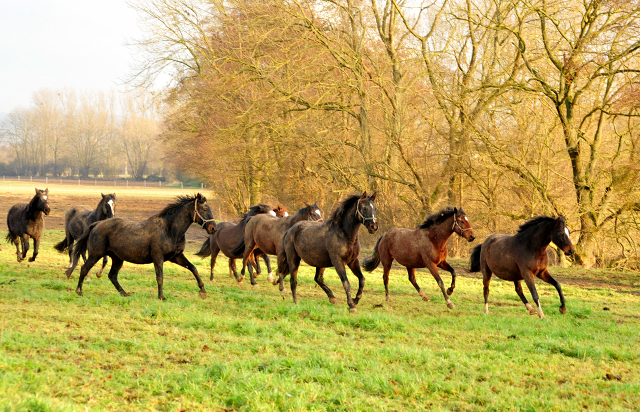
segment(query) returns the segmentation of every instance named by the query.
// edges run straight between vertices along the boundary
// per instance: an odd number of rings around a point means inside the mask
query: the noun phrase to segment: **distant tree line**
[[[62,177],[67,176],[106,178],[113,178],[126,175],[135,180],[140,180],[152,173],[161,173],[160,158],[162,154],[158,137],[160,129],[156,114],[150,102],[143,98],[100,92],[87,92],[81,93],[71,90],[55,90],[43,89],[34,93],[32,107],[15,109],[0,123],[0,139],[6,150],[3,174]]]

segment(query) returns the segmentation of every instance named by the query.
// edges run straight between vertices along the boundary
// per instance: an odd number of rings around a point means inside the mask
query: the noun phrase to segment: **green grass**
[[[422,302],[402,271],[392,271],[390,286],[393,302],[385,303],[380,268],[367,276],[367,287],[357,315],[348,314],[344,293],[333,269],[326,270],[326,279],[341,303],[332,306],[322,291],[314,286],[311,268],[301,269],[298,306],[267,282],[263,273],[256,288],[229,278],[225,259],[219,258],[214,283],[207,282],[208,299],[202,299],[191,273],[170,263],[165,264],[165,302],[156,300],[156,285],[152,265],[138,266],[125,263],[119,281],[132,296],[120,297],[106,277],[86,282],[82,298],[74,293],[79,271],[68,281],[63,274],[67,256],[56,253],[51,246],[63,236],[59,231],[46,231],[38,261],[17,263],[12,246],[4,244],[0,255],[0,411],[34,411],[233,410],[269,411],[276,410],[466,410],[637,410],[640,400],[640,304],[638,296],[626,292],[637,290],[638,273],[615,274],[613,286],[606,284],[607,272],[551,269],[565,277],[599,279],[599,283],[583,286],[564,283],[568,312],[561,316],[555,289],[537,282],[546,316],[544,320],[528,315],[509,282],[492,281],[489,316],[483,315],[482,284],[478,278],[460,277],[452,298],[457,308],[448,310],[433,278],[421,272],[417,279],[432,301]],[[208,260],[192,259],[202,275],[208,278]],[[189,259],[197,246],[190,243]],[[456,261],[456,269],[467,263]]]

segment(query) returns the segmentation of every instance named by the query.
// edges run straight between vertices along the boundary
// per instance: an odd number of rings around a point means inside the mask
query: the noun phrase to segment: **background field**
[[[432,300],[424,303],[417,295],[401,270],[393,270],[390,285],[393,302],[385,303],[380,269],[367,276],[367,287],[357,315],[348,314],[344,293],[332,268],[325,277],[341,303],[331,306],[323,292],[313,284],[312,270],[302,267],[299,305],[294,305],[261,276],[256,287],[229,278],[225,259],[218,259],[215,282],[207,282],[208,299],[199,299],[196,284],[190,272],[169,263],[165,265],[165,302],[158,302],[152,266],[125,265],[119,278],[131,297],[120,297],[106,277],[85,283],[83,298],[73,294],[79,271],[68,281],[63,273],[67,258],[51,248],[63,235],[58,223],[67,206],[76,202],[94,207],[96,195],[109,189],[84,187],[72,192],[50,185],[52,210],[37,261],[17,263],[12,245],[1,245],[0,261],[0,410],[34,411],[81,410],[265,410],[639,410],[640,395],[640,276],[636,273],[552,268],[562,282],[567,300],[567,315],[558,313],[559,300],[553,287],[538,283],[546,319],[528,316],[509,282],[492,281],[489,317],[482,314],[482,285],[477,276],[466,274],[467,261],[451,262],[462,274],[452,299],[457,308],[448,310],[433,279],[421,271],[417,280]],[[142,219],[163,207],[178,191],[118,191],[117,215]],[[11,193],[0,185],[0,209],[4,213],[13,202],[29,200],[33,185],[18,190],[13,184]],[[200,227],[191,228],[187,255],[207,278],[209,263],[192,256],[204,236]]]

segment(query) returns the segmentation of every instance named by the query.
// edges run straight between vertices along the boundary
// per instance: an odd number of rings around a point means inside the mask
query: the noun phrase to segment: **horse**
[[[336,304],[337,300],[330,289],[324,282],[323,276],[325,268],[334,267],[340,278],[346,293],[349,311],[353,313],[357,312],[356,306],[362,296],[365,279],[362,273],[358,259],[360,248],[358,233],[361,224],[365,226],[370,234],[375,233],[378,228],[375,203],[376,193],[370,196],[365,192],[361,195],[353,195],[343,200],[332,213],[329,219],[323,222],[317,221],[302,221],[295,224],[285,233],[278,255],[278,279],[280,291],[284,289],[283,281],[287,274],[291,274],[290,285],[294,303],[297,303],[296,289],[297,285],[297,274],[301,259],[316,268],[315,281],[326,293],[331,303]],[[351,299],[350,288],[345,266],[349,267],[359,280],[359,286],[355,299]]]
[[[317,201],[312,205],[305,203],[305,207],[298,210],[296,214],[290,216],[279,218],[266,215],[259,215],[254,217],[247,223],[243,237],[232,251],[233,256],[243,254],[243,267],[240,276],[236,278],[238,282],[243,282],[248,259],[257,248],[263,254],[269,254],[277,256],[281,247],[284,234],[287,230],[295,224],[301,221],[314,220],[318,221],[322,220],[322,213],[318,206]],[[269,270],[268,281],[275,285],[277,282]],[[257,285],[254,276],[250,273],[251,285]]]
[[[529,313],[533,315],[537,313],[540,319],[544,318],[537,291],[535,287],[535,276],[555,287],[559,295],[561,303],[560,313],[565,314],[566,310],[565,300],[560,285],[550,274],[547,268],[548,263],[547,248],[551,241],[568,256],[574,254],[575,250],[570,238],[570,233],[564,217],[560,216],[556,218],[545,216],[539,216],[522,224],[515,235],[495,234],[488,237],[484,242],[473,249],[470,260],[470,272],[482,272],[484,288],[484,313],[488,315],[488,300],[490,280],[493,274],[502,279],[514,282],[516,292],[524,304]],[[537,307],[537,311],[530,305],[524,295],[521,283],[523,278]]]
[[[391,267],[394,259],[400,264],[406,267],[410,281],[424,301],[429,301],[417,283],[415,275],[415,268],[427,268],[435,279],[442,292],[448,307],[453,310],[454,306],[449,297],[454,292],[456,276],[455,271],[446,260],[448,252],[446,244],[449,238],[455,233],[471,242],[476,238],[468,218],[462,209],[449,207],[429,216],[425,220],[417,229],[393,228],[379,238],[375,246],[373,255],[363,261],[363,269],[369,272],[373,271],[381,262],[383,266],[383,280],[385,288],[386,301],[390,302],[388,286]],[[445,291],[445,286],[438,272],[438,267],[451,273],[452,278],[450,288]]]
[[[278,207],[273,207],[273,211],[275,212],[276,217],[288,217],[289,215],[287,210],[286,207],[285,207],[281,205],[276,206]]]
[[[34,242],[34,248],[33,255],[27,261],[34,262],[38,254],[40,241],[44,228],[44,216],[50,214],[50,207],[48,203],[48,188],[44,190],[40,190],[36,188],[35,195],[28,204],[19,203],[11,207],[7,216],[7,221],[8,233],[5,240],[14,243],[16,247],[17,261],[20,262],[25,258],[29,249],[29,238],[33,238]],[[22,245],[22,254],[20,251],[20,242]]]
[[[54,248],[61,253],[68,249],[69,259],[69,268],[73,263],[73,256],[72,246],[75,240],[79,238],[84,233],[88,226],[97,221],[115,217],[115,203],[116,197],[115,193],[105,195],[101,193],[101,199],[96,208],[92,210],[85,206],[76,206],[67,211],[65,218],[65,239],[55,245]],[[96,276],[100,278],[108,261],[107,255],[103,259],[102,266]],[[84,255],[83,260],[87,261]]]
[[[210,208],[206,202],[206,198],[199,193],[192,196],[178,196],[175,202],[165,207],[162,211],[142,222],[137,222],[116,217],[92,223],[78,240],[73,249],[73,266],[67,270],[67,276],[70,276],[78,262],[79,256],[88,251],[88,258],[82,266],[76,292],[81,296],[83,282],[88,272],[105,255],[111,256],[112,264],[108,276],[117,291],[123,296],[130,296],[120,285],[117,278],[124,261],[139,264],[154,263],[158,288],[158,299],[164,300],[163,289],[163,265],[166,260],[175,263],[192,272],[200,289],[200,297],[206,298],[206,290],[195,266],[189,262],[183,254],[186,242],[185,233],[192,223],[199,223],[210,235],[215,229],[215,222]]]
[[[205,241],[196,255],[203,258],[210,255],[211,257],[211,267],[210,280],[214,281],[214,269],[217,257],[220,251],[229,258],[229,267],[230,275],[237,278],[237,272],[235,263],[235,259],[242,258],[242,254],[234,255],[230,252],[244,236],[246,223],[253,217],[262,214],[267,214],[273,216],[277,216],[277,212],[275,212],[271,206],[264,204],[259,204],[251,207],[249,211],[242,216],[244,217],[236,222],[221,222],[216,224],[216,231]],[[260,269],[256,257],[252,253],[248,271],[253,274],[253,266],[260,274]],[[263,257],[265,261],[270,276],[271,274],[270,260],[266,254]]]

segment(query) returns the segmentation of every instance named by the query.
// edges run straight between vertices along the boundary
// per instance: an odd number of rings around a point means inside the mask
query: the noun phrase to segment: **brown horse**
[[[548,245],[552,242],[567,255],[572,255],[575,251],[569,236],[569,232],[564,217],[553,218],[545,216],[539,216],[521,225],[516,235],[496,234],[489,236],[482,244],[475,247],[472,251],[470,272],[482,272],[484,287],[485,314],[488,314],[488,300],[490,280],[493,274],[502,279],[514,282],[516,292],[531,314],[538,314],[541,320],[544,316],[535,285],[535,276],[555,287],[559,294],[561,303],[560,310],[562,314],[566,313],[565,299],[559,284],[550,274],[547,269],[548,257],[546,252]],[[524,295],[521,283],[523,279],[527,285],[537,307],[537,311],[528,302]]]
[[[287,210],[286,207],[282,206],[283,205],[278,205],[278,206],[273,208],[273,210],[275,213],[276,217],[288,217],[289,215]]]
[[[215,229],[215,224],[210,207],[206,204],[206,198],[199,193],[194,196],[178,196],[176,202],[167,206],[159,213],[141,222],[132,221],[116,217],[100,221],[91,225],[77,241],[73,251],[73,266],[67,270],[67,276],[71,275],[81,255],[88,251],[87,261],[82,265],[76,293],[82,295],[83,282],[90,269],[105,255],[109,255],[113,261],[108,276],[117,291],[123,296],[129,295],[120,285],[117,278],[124,261],[139,264],[154,263],[158,291],[158,298],[164,301],[163,288],[163,265],[165,261],[170,261],[188,269],[194,276],[200,289],[200,297],[206,297],[205,288],[196,268],[183,254],[186,243],[185,233],[192,223],[200,224],[210,235]]]
[[[235,259],[242,258],[242,254],[234,255],[231,252],[237,245],[240,240],[244,237],[245,228],[248,221],[253,217],[262,214],[267,214],[276,217],[276,213],[271,206],[264,204],[259,204],[254,206],[238,220],[233,222],[221,222],[216,225],[216,231],[205,241],[196,255],[203,258],[210,255],[211,257],[211,265],[210,280],[214,281],[214,269],[217,257],[220,251],[229,259],[229,267],[230,275],[237,278],[237,272],[235,263]],[[250,258],[249,268],[249,272],[253,274],[253,267],[255,267],[259,274],[260,270],[256,257],[253,253]],[[270,263],[267,254],[261,256],[265,259],[269,275],[272,277]]]
[[[98,221],[113,217],[115,216],[115,205],[116,194],[101,194],[101,199],[94,211],[85,206],[76,206],[67,211],[65,218],[65,239],[55,245],[54,248],[61,253],[68,249],[69,259],[69,267],[73,265],[72,250],[72,246],[76,239],[80,238],[87,228],[92,224]],[[104,269],[107,264],[107,255],[103,259],[102,266],[96,275],[98,278],[102,276]],[[86,260],[84,255],[82,259]]]
[[[50,208],[48,202],[48,188],[44,190],[40,190],[36,188],[35,195],[28,204],[17,204],[11,207],[8,213],[7,218],[8,233],[6,237],[7,241],[14,243],[16,247],[17,259],[19,263],[25,258],[29,249],[29,239],[34,238],[34,249],[32,257],[27,260],[32,263],[38,254],[40,241],[44,228],[44,216],[50,214]],[[22,246],[22,254],[20,251],[20,242]]]
[[[415,268],[427,268],[435,279],[442,292],[448,307],[453,309],[454,305],[449,298],[455,287],[456,273],[446,260],[448,251],[446,244],[451,235],[455,233],[470,242],[474,240],[475,236],[469,220],[462,209],[452,208],[446,208],[437,213],[431,215],[415,230],[400,228],[392,228],[386,234],[379,238],[374,250],[373,256],[363,261],[363,268],[371,273],[381,262],[383,266],[383,280],[385,288],[386,300],[390,301],[388,286],[390,270],[394,259],[400,264],[406,267],[410,281],[424,301],[430,300],[421,290],[416,281]],[[438,272],[438,268],[448,271],[452,277],[451,286],[446,292],[444,284]]]
[[[243,253],[243,266],[240,277],[237,277],[238,282],[243,281],[247,262],[250,256],[256,249],[265,254],[278,255],[282,245],[282,239],[286,231],[292,226],[298,222],[307,220],[318,221],[322,221],[322,214],[316,202],[312,206],[305,203],[306,207],[302,208],[295,214],[291,216],[280,218],[267,215],[259,215],[254,217],[247,223],[244,236],[233,251],[231,253],[235,255]],[[269,271],[268,280],[276,285],[276,280]],[[257,284],[253,275],[250,273],[251,285]]]
[[[362,273],[358,259],[360,248],[358,233],[360,225],[364,225],[371,234],[375,233],[378,228],[375,203],[376,193],[369,197],[365,191],[362,196],[354,195],[343,200],[333,212],[328,220],[324,222],[314,221],[302,221],[292,226],[284,235],[278,257],[279,288],[282,292],[284,288],[284,278],[287,274],[291,274],[290,284],[294,303],[297,303],[296,289],[297,285],[297,274],[301,259],[311,266],[316,267],[315,281],[326,293],[331,303],[338,303],[331,289],[323,282],[324,268],[334,267],[340,278],[346,293],[349,311],[355,313],[357,305],[362,296],[365,279]],[[358,277],[359,286],[355,299],[351,299],[350,284],[347,277],[346,266]]]

